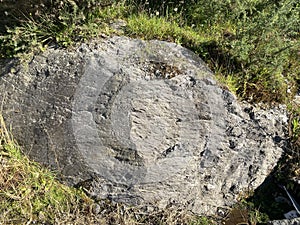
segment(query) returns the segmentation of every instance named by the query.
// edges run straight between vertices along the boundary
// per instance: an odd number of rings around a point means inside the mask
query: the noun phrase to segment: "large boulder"
[[[199,214],[213,214],[219,208],[231,206],[238,197],[258,187],[273,169],[282,154],[285,136],[284,131],[286,120],[284,108],[264,110],[239,102],[226,88],[219,86],[214,77],[202,60],[190,51],[173,43],[135,40],[123,37],[114,37],[109,39],[82,45],[75,50],[50,49],[41,55],[35,56],[28,65],[17,66],[13,62],[6,62],[6,66],[1,69],[0,85],[2,113],[15,138],[31,158],[58,171],[63,175],[62,179],[73,185],[82,185],[89,194],[99,199],[104,198],[133,205],[142,205],[153,204],[162,208],[170,204],[179,204],[187,209]]]

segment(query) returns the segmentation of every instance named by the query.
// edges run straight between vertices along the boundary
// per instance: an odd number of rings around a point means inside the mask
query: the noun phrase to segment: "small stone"
[[[99,204],[95,203],[92,205],[92,210],[93,214],[99,214],[101,211],[101,206]]]

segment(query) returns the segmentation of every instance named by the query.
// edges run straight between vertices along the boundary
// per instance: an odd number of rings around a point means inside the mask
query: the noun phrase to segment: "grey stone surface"
[[[278,220],[276,220],[268,222],[268,225],[299,225],[300,223],[300,218],[296,218],[292,219]]]
[[[94,198],[106,198],[130,204],[154,204],[162,208],[169,204],[179,204],[196,213],[203,214],[213,214],[219,208],[231,206],[240,195],[259,186],[271,171],[281,156],[285,138],[284,130],[287,120],[284,107],[265,110],[238,102],[230,92],[218,86],[212,74],[200,58],[188,50],[175,44],[157,41],[148,42],[120,37],[115,37],[96,43],[84,44],[72,51],[49,49],[44,54],[37,56],[26,66],[15,66],[11,70],[12,62],[1,70],[0,84],[2,113],[17,140],[31,158],[60,172],[70,184],[83,186]]]

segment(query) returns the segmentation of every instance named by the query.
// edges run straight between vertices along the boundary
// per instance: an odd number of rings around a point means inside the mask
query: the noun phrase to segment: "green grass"
[[[137,15],[134,14],[127,18],[127,35],[134,37],[137,37],[148,40],[155,39],[169,41],[179,44],[189,45],[189,47],[200,45],[200,44],[211,40],[210,37],[204,34],[200,34],[196,32],[191,28],[187,26],[181,27],[175,22],[169,22],[166,18],[154,16],[150,17],[149,15],[141,13]]]
[[[25,14],[20,23],[15,24],[0,33],[0,57],[19,57],[26,53],[37,53],[46,49],[48,45],[56,45],[62,47],[67,47],[92,38],[97,38],[103,35],[119,34],[109,25],[118,19],[126,20],[127,25],[123,34],[148,40],[157,39],[175,42],[189,48],[200,55],[217,75],[220,80],[230,87],[238,96],[251,102],[282,103],[290,101],[299,87],[300,73],[299,63],[300,57],[299,50],[300,46],[299,23],[300,4],[295,0],[266,1],[260,0],[230,1],[222,2],[216,0],[210,1],[199,0],[195,1],[186,0],[187,7],[180,1],[161,1],[159,5],[154,1],[141,1],[135,0],[111,1],[76,0],[78,1],[64,0],[66,1],[53,1],[54,10],[50,7],[46,9],[42,7],[40,15],[35,17],[33,13]]]
[[[6,128],[2,117],[0,117],[0,158],[1,162],[0,169],[0,224],[21,224],[37,222],[41,223],[46,222],[53,224],[64,221],[71,221],[79,215],[86,211],[92,202],[81,190],[65,186],[57,181],[54,173],[29,160],[28,158],[22,154],[20,149],[9,134]]]

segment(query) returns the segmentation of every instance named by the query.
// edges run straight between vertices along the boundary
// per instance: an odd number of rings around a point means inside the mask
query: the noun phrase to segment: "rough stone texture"
[[[283,151],[281,147],[284,143],[284,128],[286,121],[284,108],[265,110],[239,103],[229,91],[218,86],[211,73],[200,59],[188,50],[171,43],[156,41],[147,42],[120,37],[115,37],[98,43],[81,45],[77,50],[71,51],[50,49],[42,55],[36,57],[26,66],[11,69],[12,63],[3,68],[0,83],[2,109],[7,125],[12,126],[14,136],[32,158],[61,172],[70,184],[82,185],[95,198],[106,198],[131,204],[154,204],[163,208],[170,203],[177,203],[196,213],[211,214],[220,208],[232,205],[237,197],[243,193],[258,187],[276,164]]]
[[[276,220],[268,222],[268,225],[299,225],[300,223],[300,218],[296,218],[294,219],[278,220]]]

